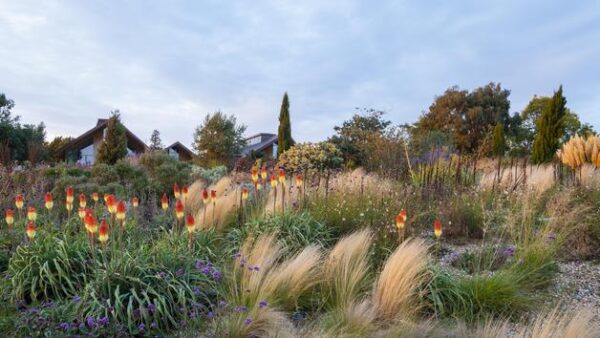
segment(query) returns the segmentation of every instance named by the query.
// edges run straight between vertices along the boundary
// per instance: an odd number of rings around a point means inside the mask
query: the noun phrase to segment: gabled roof
[[[195,158],[195,153],[178,141],[177,141],[172,144],[166,147],[165,146],[165,150],[172,149],[170,148],[174,149],[181,155],[182,153],[187,156],[191,158]]]
[[[260,136],[262,140],[258,143],[247,145],[242,151],[242,156],[246,156],[253,152],[258,152],[263,150],[267,148],[272,145],[277,143],[278,137],[276,134],[264,133],[260,133],[249,137],[244,140],[249,142],[249,140]]]
[[[76,149],[85,146],[91,139],[93,143],[93,135],[101,131],[106,127],[108,123],[108,119],[98,119],[96,126],[89,130],[84,133],[70,142],[64,145],[56,151],[56,154],[60,156],[60,154],[64,153],[66,150],[75,148]],[[127,127],[123,126],[125,129],[128,140],[128,146],[134,150],[139,150],[140,152],[144,152],[148,150],[148,146],[138,137],[130,131]]]

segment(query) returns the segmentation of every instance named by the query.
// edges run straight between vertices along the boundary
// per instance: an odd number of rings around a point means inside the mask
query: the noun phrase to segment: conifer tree
[[[163,150],[164,146],[160,137],[160,133],[158,130],[154,130],[150,138],[150,145],[149,147],[151,151]]]
[[[278,156],[287,150],[292,146],[294,142],[291,135],[291,126],[289,110],[289,100],[287,92],[284,95],[281,107],[279,119],[278,138],[278,143],[277,154]]]
[[[532,160],[533,164],[538,164],[551,161],[560,145],[560,140],[565,132],[564,121],[566,114],[566,99],[563,95],[562,84],[554,94],[550,102],[545,107],[537,122],[537,132],[533,143]]]
[[[127,154],[127,139],[125,127],[120,123],[120,112],[117,110],[112,112],[107,124],[105,137],[98,150],[97,155],[97,163],[115,164],[120,159],[124,158]]]

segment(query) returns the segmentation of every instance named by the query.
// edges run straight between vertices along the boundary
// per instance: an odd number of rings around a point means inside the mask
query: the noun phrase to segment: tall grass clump
[[[424,269],[427,262],[427,249],[428,247],[422,239],[405,240],[387,260],[374,285],[373,296],[373,308],[378,319],[387,320],[391,320],[400,317],[410,317],[417,313],[419,306],[417,290],[425,280],[426,276]]]
[[[543,313],[537,316],[531,324],[522,328],[518,335],[521,337],[536,338],[569,338],[592,337],[596,337],[600,336],[600,327],[594,317],[593,313],[587,309],[580,310],[575,312],[565,312],[555,309],[547,314]]]
[[[371,231],[367,229],[363,229],[340,239],[330,252],[325,261],[322,272],[322,296],[325,297],[325,303],[331,308],[346,309],[355,303],[359,298],[360,293],[365,289],[369,274],[369,260],[368,256],[373,237]]]
[[[60,238],[49,236],[40,237],[26,246],[19,246],[10,260],[7,272],[11,279],[11,295],[12,301],[22,300],[26,302],[45,299],[54,299],[71,296],[83,287],[90,273],[90,267],[88,261],[90,254],[85,242],[64,237]]]

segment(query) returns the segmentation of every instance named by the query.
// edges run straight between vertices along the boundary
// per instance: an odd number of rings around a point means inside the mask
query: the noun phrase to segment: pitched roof
[[[64,145],[57,150],[55,154],[59,155],[64,152],[68,149],[81,147],[85,144],[92,138],[94,134],[102,130],[106,127],[108,123],[108,119],[98,119],[96,126],[92,128],[70,142]],[[148,146],[138,137],[134,134],[127,128],[123,125],[125,129],[128,140],[128,146],[131,146],[130,141],[133,141],[133,146],[138,149],[144,151],[148,151]]]
[[[192,151],[187,147],[180,142],[178,141],[177,141],[172,144],[166,147],[165,146],[165,150],[171,149],[171,148],[175,149],[179,154],[184,153],[191,158],[195,157],[195,153]]]
[[[263,150],[267,148],[272,145],[277,143],[278,137],[276,134],[264,133],[260,133],[249,137],[244,140],[248,141],[257,137],[261,136],[261,141],[258,143],[247,145],[242,151],[241,155],[246,156],[253,152],[258,152]]]

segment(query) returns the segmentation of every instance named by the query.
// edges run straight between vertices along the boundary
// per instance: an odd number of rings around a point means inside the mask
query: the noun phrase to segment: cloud
[[[0,51],[0,90],[16,101],[15,111],[28,123],[46,122],[49,136],[81,134],[112,109],[120,109],[127,126],[145,140],[153,129],[159,129],[166,144],[178,140],[190,145],[194,127],[200,124],[206,114],[217,110],[236,115],[239,121],[248,125],[248,133],[276,131],[279,108],[284,91],[290,94],[293,137],[299,141],[323,139],[332,134],[333,126],[352,116],[355,106],[388,110],[388,118],[397,123],[413,122],[438,94],[455,84],[469,90],[495,80],[511,90],[512,111],[521,110],[533,95],[550,95],[559,84],[563,84],[571,108],[600,130],[600,103],[597,98],[600,49],[600,5],[591,1],[563,4],[550,4],[541,1],[455,2],[411,2],[321,1],[285,2],[272,0],[247,2],[193,1],[160,2],[156,1],[100,2],[48,2],[24,1],[0,3],[0,33],[3,37],[3,47]]]

